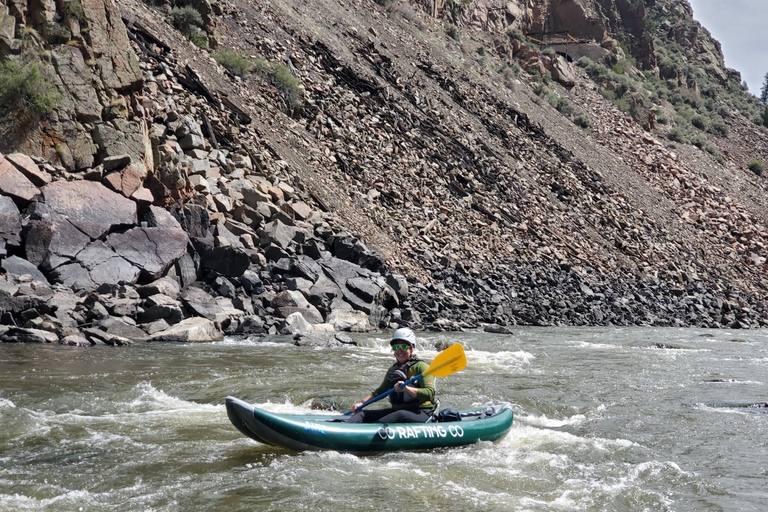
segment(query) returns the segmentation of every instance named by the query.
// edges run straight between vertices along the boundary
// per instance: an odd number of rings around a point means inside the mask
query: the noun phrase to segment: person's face
[[[398,363],[402,364],[411,358],[413,349],[408,343],[402,342],[397,342],[392,345],[394,353]]]

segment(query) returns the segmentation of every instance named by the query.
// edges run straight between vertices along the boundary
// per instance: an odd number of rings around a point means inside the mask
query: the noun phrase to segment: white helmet
[[[397,342],[406,342],[412,347],[414,347],[416,339],[415,335],[411,329],[406,327],[396,329],[389,344],[393,344]]]

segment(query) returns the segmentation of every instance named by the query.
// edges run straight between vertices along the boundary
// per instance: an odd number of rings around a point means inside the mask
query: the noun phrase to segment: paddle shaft
[[[382,394],[372,398],[364,402],[361,406],[357,408],[358,411],[369,405],[382,399],[388,396],[392,393],[396,391],[395,386],[386,392]],[[404,382],[401,387],[400,391],[404,391],[405,386],[409,385],[421,379],[424,375],[424,373],[421,373]],[[351,410],[344,413],[344,415],[348,415],[353,414]]]

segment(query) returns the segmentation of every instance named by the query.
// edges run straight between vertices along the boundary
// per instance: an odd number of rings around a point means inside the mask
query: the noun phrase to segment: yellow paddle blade
[[[457,372],[465,368],[467,364],[465,353],[461,344],[457,343],[452,345],[437,355],[427,370],[423,372],[423,376],[432,375],[439,377],[445,377]]]

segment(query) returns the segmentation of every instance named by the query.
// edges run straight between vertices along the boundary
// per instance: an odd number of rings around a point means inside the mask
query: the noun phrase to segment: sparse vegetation
[[[18,110],[31,117],[43,117],[51,113],[61,97],[55,86],[44,77],[37,64],[33,63],[22,64],[13,60],[6,60],[0,64],[0,106],[4,115],[11,111]]]
[[[763,163],[759,161],[755,160],[752,160],[748,165],[749,170],[753,172],[758,176],[762,176],[765,168]]]
[[[445,31],[448,36],[453,39],[459,42],[460,38],[460,37],[458,29],[453,25],[449,23],[448,22],[445,26]]]
[[[294,76],[290,69],[282,63],[276,62],[269,62],[261,60],[257,60],[254,64],[253,71],[270,81],[275,88],[282,94],[288,108],[294,108],[299,104],[303,94],[300,80]]]
[[[62,4],[62,9],[69,17],[77,20],[82,26],[86,21],[84,9],[81,0],[71,0]]]
[[[244,76],[253,71],[254,65],[252,62],[238,53],[232,50],[222,48],[213,53],[213,58],[220,64],[236,76]]]
[[[187,6],[180,7],[174,7],[171,12],[171,20],[174,27],[182,33],[185,37],[189,38],[197,33],[203,25],[203,20],[201,14],[191,6]]]

